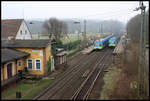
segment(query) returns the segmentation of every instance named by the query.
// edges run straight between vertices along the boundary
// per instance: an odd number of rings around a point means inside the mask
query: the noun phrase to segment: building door
[[[12,77],[12,63],[9,63],[7,66],[7,75],[8,79]]]

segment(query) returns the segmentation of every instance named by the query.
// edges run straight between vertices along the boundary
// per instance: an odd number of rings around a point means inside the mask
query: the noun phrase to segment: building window
[[[62,57],[64,57],[63,60],[64,58],[63,63],[65,63],[65,55]]]
[[[62,64],[62,57],[60,55],[60,64]]]
[[[41,70],[41,63],[40,59],[36,59],[35,64],[36,70]]]
[[[22,29],[20,32],[21,36],[22,34]]]
[[[20,59],[18,62],[18,66],[22,66],[22,61]]]
[[[27,31],[25,29],[25,34],[27,34]]]
[[[66,61],[66,54],[65,56],[65,63]]]
[[[28,69],[32,69],[32,59],[28,59],[27,62],[27,67]]]
[[[64,56],[63,54],[62,63],[64,63]]]

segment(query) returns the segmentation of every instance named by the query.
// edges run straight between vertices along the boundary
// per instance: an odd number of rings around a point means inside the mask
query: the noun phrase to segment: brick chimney
[[[10,43],[14,43],[15,41],[15,37],[11,36],[9,37],[8,38],[8,39]]]

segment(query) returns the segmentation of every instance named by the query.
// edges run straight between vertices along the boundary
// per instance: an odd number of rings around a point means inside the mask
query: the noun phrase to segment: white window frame
[[[24,34],[22,32],[24,31],[20,30],[20,35]]]
[[[19,63],[20,61],[21,63],[21,67],[22,65],[22,60],[18,60],[17,64],[20,68]]]
[[[60,56],[60,64],[62,64],[62,56]]]
[[[62,56],[62,65],[64,61],[64,56]]]
[[[27,69],[29,70],[33,70],[33,63],[33,59],[29,58],[30,59],[27,59]],[[28,60],[31,60],[32,60],[32,69],[29,69],[28,66]]]
[[[40,70],[41,72],[41,59],[35,59],[35,70]],[[36,66],[36,62],[37,64],[36,60],[40,60],[40,69],[37,69]]]
[[[6,79],[8,79],[7,69],[7,65],[11,63],[12,63],[12,76],[14,76],[14,62],[8,62],[6,65]]]
[[[25,36],[27,34],[27,30],[25,30]]]
[[[64,54],[63,56],[63,64],[64,62]]]
[[[66,62],[66,55],[64,55],[64,62]]]

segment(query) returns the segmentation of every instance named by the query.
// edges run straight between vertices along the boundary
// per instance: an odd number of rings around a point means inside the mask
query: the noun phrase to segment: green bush
[[[52,71],[51,70],[51,62],[49,57],[49,60],[47,62],[48,72]]]
[[[63,48],[67,50],[67,49],[70,50],[74,49],[78,46],[76,45],[79,45],[81,41],[79,40],[77,40],[75,41],[64,45]]]
[[[68,43],[69,44],[64,44],[64,46],[61,40],[57,40],[56,43],[58,44],[53,45],[52,48],[54,52],[55,55],[55,50],[56,46],[58,48],[64,48],[66,50],[71,50],[76,48],[78,44],[79,45],[81,41],[82,40],[78,40]]]
[[[56,66],[57,60],[56,54],[56,50],[57,44],[52,44],[51,49],[52,56],[54,57],[54,66]]]
[[[72,50],[76,48],[77,46],[78,45],[79,45],[81,41],[79,40],[77,40],[73,42],[71,42],[67,44],[63,45],[62,41],[61,40],[57,40],[56,43],[57,44],[52,44],[51,49],[52,56],[54,57],[54,62],[55,60],[54,65],[55,67],[57,63],[56,50],[56,48],[64,48],[64,50]],[[49,65],[50,65],[50,63],[46,63]]]
[[[57,43],[56,46],[58,48],[63,48],[64,46],[61,40],[57,40],[56,43]]]

